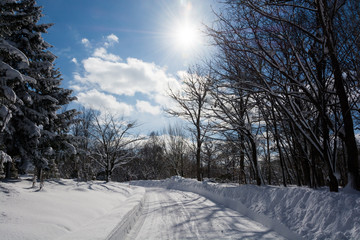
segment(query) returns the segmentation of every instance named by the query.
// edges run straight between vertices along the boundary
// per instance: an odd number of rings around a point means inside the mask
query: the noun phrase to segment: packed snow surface
[[[301,238],[304,239],[337,239],[360,239],[360,193],[356,191],[347,189],[342,189],[337,193],[329,192],[328,188],[323,188],[315,190],[304,187],[296,187],[260,186],[250,185],[224,184],[213,183],[208,181],[198,182],[194,180],[177,177],[170,179],[155,181],[138,181],[133,184],[150,187],[160,187],[197,193],[223,205],[230,208],[235,209],[239,212],[281,234],[289,239]]]
[[[130,233],[126,239],[134,239],[138,240],[149,239],[157,240],[180,239],[253,239],[277,239],[281,240],[285,238],[272,230],[234,210],[212,201],[196,193],[160,188],[148,188],[146,193],[145,204],[142,214]],[[121,235],[118,235],[113,237],[118,240]]]
[[[68,180],[47,181],[43,190],[31,187],[32,183],[29,178],[24,178],[20,181],[10,182],[0,182],[0,238],[5,240],[42,239],[76,239],[80,240],[93,239],[243,239],[360,239],[360,193],[342,190],[338,193],[331,193],[326,189],[316,190],[298,187],[285,187],[223,184],[174,177],[170,179],[155,181],[134,181],[130,183],[107,183],[99,181],[79,182]]]

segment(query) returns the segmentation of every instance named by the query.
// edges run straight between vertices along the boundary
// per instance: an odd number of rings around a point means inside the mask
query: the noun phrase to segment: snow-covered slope
[[[127,213],[140,203],[145,193],[143,188],[114,182],[106,183],[98,181],[90,182],[78,182],[71,180],[47,181],[43,190],[39,191],[31,187],[33,182],[24,178],[22,181],[14,182],[0,182],[0,239],[7,240],[34,239],[40,240],[43,239],[105,239],[111,232],[121,221]]]
[[[245,185],[241,186],[228,184],[219,184],[208,182],[201,183],[193,180],[174,177],[171,179],[156,181],[139,181],[132,183],[141,186],[162,187],[193,192],[203,195],[228,207],[234,208],[252,218],[291,238],[287,229],[277,223],[281,223],[304,239],[360,239],[360,194],[357,192],[347,192],[342,190],[338,193],[331,193],[326,189],[313,190],[313,189],[298,187],[282,187]],[[271,223],[268,218],[276,219],[276,223]]]

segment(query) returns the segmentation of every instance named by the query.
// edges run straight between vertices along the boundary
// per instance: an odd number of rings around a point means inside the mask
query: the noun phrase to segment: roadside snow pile
[[[148,187],[162,187],[186,191],[195,192],[221,204],[238,211],[271,228],[285,236],[293,238],[287,228],[296,233],[305,239],[360,239],[360,194],[356,192],[346,192],[342,190],[338,193],[331,193],[326,189],[315,190],[303,187],[286,187],[243,185],[219,184],[208,182],[199,182],[195,180],[174,177],[170,179],[155,181],[142,181],[132,182],[132,184]]]
[[[70,180],[49,181],[45,183],[44,189],[40,191],[36,189],[32,188],[32,182],[26,178],[21,181],[15,182],[0,182],[0,238],[6,240],[35,239],[41,240],[44,239],[106,239],[118,225],[121,219],[135,208],[143,200],[145,192],[143,188],[130,186],[126,184],[111,182],[107,183],[99,181],[85,182],[77,182]]]

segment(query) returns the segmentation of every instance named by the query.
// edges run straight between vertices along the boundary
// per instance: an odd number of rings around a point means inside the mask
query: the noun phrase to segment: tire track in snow
[[[173,199],[179,207],[178,206],[178,210],[181,212],[180,216],[183,216],[183,218],[186,222],[186,224],[184,224],[185,229],[188,229],[188,231],[194,234],[194,239],[201,239],[201,234],[200,236],[199,230],[196,225],[196,222],[194,218],[194,214],[189,211],[187,207],[185,207],[183,198],[188,199],[188,197],[184,192],[176,191],[172,190],[171,193],[173,193],[174,194],[169,194],[169,198]]]

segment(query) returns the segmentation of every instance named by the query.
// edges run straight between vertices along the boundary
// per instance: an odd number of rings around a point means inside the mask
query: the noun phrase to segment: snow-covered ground
[[[128,184],[116,183],[112,182],[108,183],[97,181],[87,183],[70,180],[46,181],[45,186],[40,192],[37,188],[33,189],[31,179],[23,177],[22,181],[12,182],[0,182],[0,240],[15,240],[34,239],[38,240],[61,239],[87,239],[105,239],[110,233],[120,223],[124,216],[141,202],[145,192],[144,188],[131,186]]]
[[[360,193],[354,192],[329,193],[327,189],[313,190],[308,188],[263,186],[259,187],[251,185],[240,186],[229,184],[219,184],[175,177],[169,179],[157,181],[135,181],[130,183],[107,183],[96,181],[87,183],[70,180],[46,181],[43,191],[31,188],[32,182],[26,178],[16,182],[0,182],[0,239],[8,240],[33,239],[116,239],[164,239],[168,237],[174,239],[236,239],[245,236],[254,239],[274,238],[303,239],[360,239]]]

